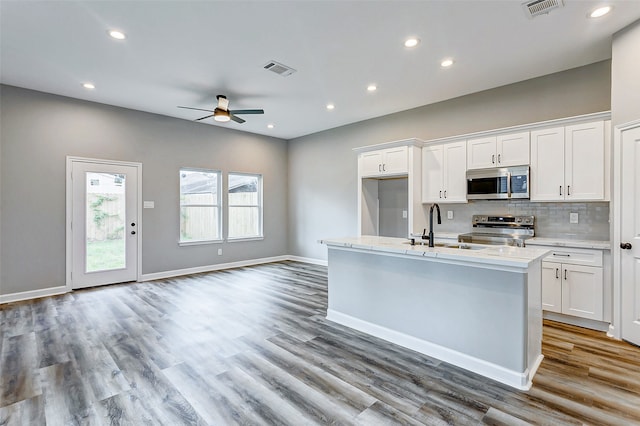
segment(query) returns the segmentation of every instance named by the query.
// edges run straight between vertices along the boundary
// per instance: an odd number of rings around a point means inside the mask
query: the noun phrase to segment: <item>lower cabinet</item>
[[[554,251],[542,261],[542,309],[549,311],[595,320],[602,321],[604,304],[603,298],[604,284],[603,279],[602,252],[582,250],[578,252],[574,251]]]

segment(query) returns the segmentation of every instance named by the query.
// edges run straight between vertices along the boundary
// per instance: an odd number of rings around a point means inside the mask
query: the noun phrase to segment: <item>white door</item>
[[[596,122],[567,126],[565,136],[565,193],[567,201],[588,200],[604,200],[605,190],[605,178],[604,174],[605,150],[604,121]]]
[[[600,321],[603,319],[603,269],[599,267],[592,267],[579,265],[563,264],[561,277],[562,281],[562,313]]]
[[[67,249],[68,285],[74,289],[121,282],[136,281],[138,273],[138,246],[140,231],[138,211],[140,193],[138,185],[142,165],[134,163],[122,163],[68,158],[68,244]]]
[[[443,198],[443,180],[444,166],[444,152],[443,145],[422,147],[422,203],[440,202]]]
[[[491,168],[497,166],[496,149],[496,137],[494,136],[469,140],[467,143],[467,169],[473,169]]]
[[[530,193],[531,201],[559,201],[564,200],[565,195],[564,182],[564,139],[565,131],[564,127],[553,128],[533,131],[531,133],[531,178]]]
[[[466,152],[467,146],[465,142],[444,144],[444,190],[443,194],[445,202],[467,202],[466,195],[467,186],[466,175]]]
[[[621,282],[621,312],[622,316],[621,331],[621,338],[640,346],[640,126],[622,132],[621,149],[621,194],[620,199],[621,207],[620,248],[614,246],[613,250],[620,250]]]
[[[561,269],[561,263],[542,262],[542,309],[553,312],[562,313],[562,292]]]
[[[530,136],[529,132],[522,132],[522,133],[502,135],[498,136],[496,145],[497,157],[497,165],[501,167],[529,165],[530,163]]]
[[[395,148],[384,150],[382,170],[385,174],[404,174],[408,173],[408,150],[407,146],[403,146]]]
[[[377,176],[382,174],[382,170],[383,156],[382,151],[373,151],[371,152],[365,152],[360,155],[360,173],[362,177],[373,176]]]

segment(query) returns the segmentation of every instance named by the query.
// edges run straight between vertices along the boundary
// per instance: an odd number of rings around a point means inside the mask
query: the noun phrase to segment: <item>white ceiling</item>
[[[527,19],[519,0],[487,1],[470,0],[424,1],[16,1],[0,0],[1,83],[190,120],[206,114],[175,108],[182,105],[213,110],[216,94],[228,95],[231,109],[264,108],[265,115],[245,115],[246,123],[217,123],[208,118],[201,125],[219,125],[239,130],[289,139],[316,132],[611,58],[611,35],[640,17],[640,0],[564,0],[565,7],[534,19]],[[272,59],[298,70],[287,78],[262,69]],[[598,19],[587,19],[588,12],[605,3],[615,6],[611,14]],[[109,28],[126,32],[127,39],[119,42],[106,35]],[[422,42],[412,50],[402,46],[408,36],[417,36]],[[439,64],[444,57],[455,57],[455,66],[443,70]],[[97,88],[90,92],[80,85],[90,80]],[[374,94],[365,90],[371,82],[379,86]],[[337,106],[332,112],[324,108],[329,101]]]

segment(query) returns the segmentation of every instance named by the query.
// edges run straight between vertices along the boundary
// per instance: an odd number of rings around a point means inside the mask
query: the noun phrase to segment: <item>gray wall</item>
[[[611,81],[610,60],[598,63],[410,110],[306,136],[289,141],[289,196],[290,210],[289,249],[291,254],[309,258],[326,259],[326,248],[316,243],[319,239],[357,234],[356,202],[357,198],[357,157],[352,148],[414,137],[426,140],[535,122],[608,110],[611,106]]]
[[[614,35],[612,50],[612,78],[611,97],[612,125],[617,125],[640,119],[640,21],[637,21]]]
[[[65,171],[66,155],[139,162],[143,163],[143,200],[155,200],[155,209],[143,209],[143,274],[287,254],[287,141],[172,118],[124,109],[7,86],[1,86],[1,192],[2,212],[0,227],[2,257],[1,262],[0,295],[65,285]],[[257,241],[179,247],[177,243],[179,231],[179,168],[184,166],[219,169],[226,173],[230,171],[262,173],[264,181],[264,241]],[[217,256],[217,248],[223,248],[223,256]]]

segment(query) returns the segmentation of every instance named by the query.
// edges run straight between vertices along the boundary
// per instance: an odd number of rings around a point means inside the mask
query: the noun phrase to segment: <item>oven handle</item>
[[[507,198],[511,198],[511,192],[512,194],[511,187],[511,176],[512,176],[511,172],[508,172],[507,175]]]

